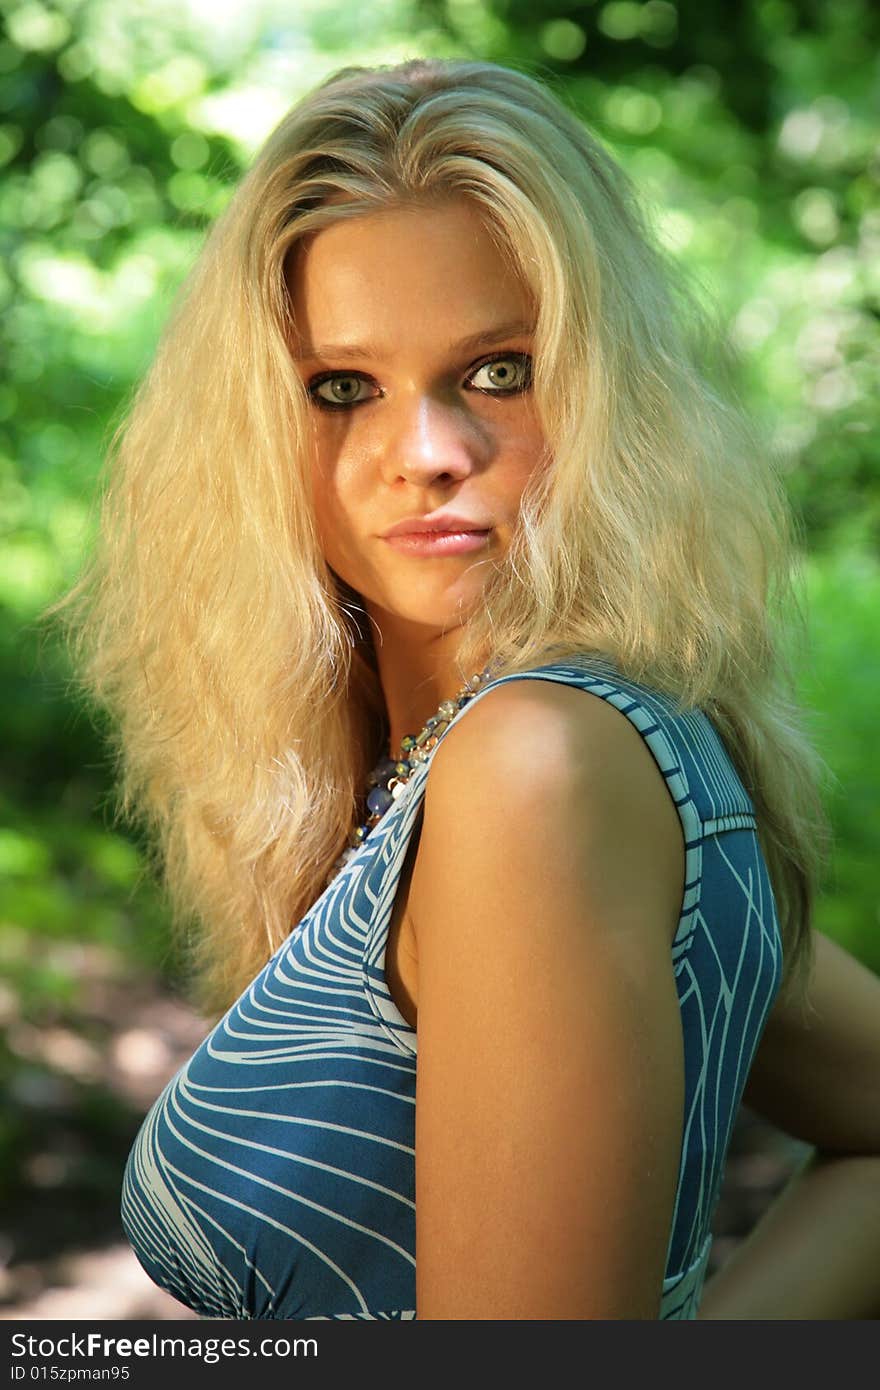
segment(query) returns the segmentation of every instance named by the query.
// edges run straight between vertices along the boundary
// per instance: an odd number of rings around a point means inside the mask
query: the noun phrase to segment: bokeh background
[[[134,831],[113,821],[112,771],[101,723],[75,699],[63,650],[38,615],[75,577],[91,539],[101,460],[109,435],[150,356],[175,291],[255,149],[295,98],[336,67],[427,55],[485,57],[542,76],[588,122],[639,182],[661,240],[686,262],[726,323],[740,356],[738,389],[773,442],[802,530],[810,641],[799,679],[817,741],[833,772],[825,792],[837,842],[818,911],[817,924],[879,972],[880,754],[875,716],[880,704],[880,150],[880,9],[868,0],[376,0],[51,0],[0,0],[0,239],[0,458],[2,734],[0,861],[0,1303],[3,1317],[177,1317],[185,1310],[154,1293],[123,1244],[117,1213],[121,1167],[144,1110],[205,1028],[188,1004],[168,932],[168,914]],[[715,1268],[752,1226],[804,1151],[744,1110],[738,1120],[716,1223]]]

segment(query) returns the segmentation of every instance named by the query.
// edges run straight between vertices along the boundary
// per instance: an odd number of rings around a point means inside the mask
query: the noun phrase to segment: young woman
[[[85,682],[118,718],[122,805],[149,818],[181,919],[195,919],[204,996],[227,1012],[148,1114],[125,1171],[122,1218],[137,1255],[155,1280],[206,1317],[255,1318],[655,1319],[697,1316],[729,1136],[741,1098],[817,1149],[814,1158],[743,1254],[708,1287],[702,1312],[725,1317],[862,1317],[879,1307],[880,984],[809,924],[828,834],[817,784],[822,765],[803,729],[780,653],[775,605],[791,595],[792,532],[781,486],[712,377],[687,298],[647,233],[625,176],[580,124],[534,79],[485,63],[417,62],[390,69],[344,69],[298,104],[271,137],[213,232],[118,441],[99,550],[69,604]]]

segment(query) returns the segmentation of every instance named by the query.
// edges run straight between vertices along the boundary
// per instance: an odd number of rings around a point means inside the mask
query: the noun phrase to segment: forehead
[[[452,341],[497,323],[533,317],[531,294],[475,204],[460,198],[433,206],[397,207],[344,218],[308,237],[294,249],[287,276],[296,335],[300,343],[373,341],[381,333],[393,341],[411,333]]]

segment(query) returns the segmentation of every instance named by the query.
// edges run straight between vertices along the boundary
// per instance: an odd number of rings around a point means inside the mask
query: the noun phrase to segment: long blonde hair
[[[309,491],[308,400],[289,353],[291,319],[284,265],[299,238],[337,219],[392,205],[463,196],[474,202],[538,302],[534,393],[554,462],[531,477],[510,551],[488,577],[483,605],[469,618],[458,655],[462,675],[478,669],[490,652],[499,671],[522,669],[567,650],[605,653],[629,676],[709,713],[754,801],[782,929],[788,981],[804,979],[810,952],[810,916],[831,836],[819,788],[824,769],[797,704],[789,653],[794,625],[805,629],[793,582],[798,558],[795,528],[779,477],[739,411],[719,388],[708,319],[652,236],[625,173],[546,87],[525,74],[481,62],[418,60],[391,68],[341,70],[302,99],[274,131],[211,232],[111,450],[97,546],[77,585],[47,612],[63,618],[82,687],[112,715],[121,814],[145,819],[180,929],[188,928],[201,1002],[210,1010],[228,1006],[317,897],[353,822],[366,774],[376,757],[384,707],[371,646],[350,593],[327,567],[317,541]]]

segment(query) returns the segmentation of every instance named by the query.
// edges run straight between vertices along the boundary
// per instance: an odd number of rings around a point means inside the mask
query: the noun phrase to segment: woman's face
[[[544,441],[529,385],[535,310],[530,294],[494,244],[474,207],[465,200],[452,200],[438,207],[390,209],[342,220],[304,240],[292,261],[289,283],[296,335],[293,357],[310,396],[315,441],[314,494],[320,540],[329,566],[358,593],[381,628],[383,614],[440,630],[461,624],[481,593],[492,563],[508,549],[524,486],[543,457]],[[416,520],[448,533],[470,532],[469,536],[388,537],[388,531]]]

